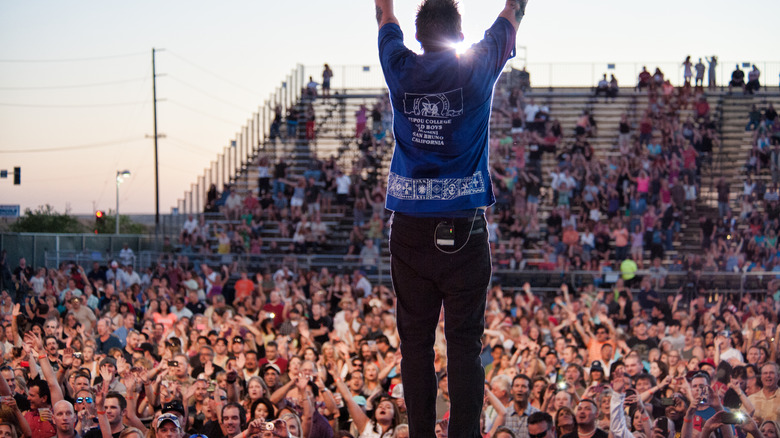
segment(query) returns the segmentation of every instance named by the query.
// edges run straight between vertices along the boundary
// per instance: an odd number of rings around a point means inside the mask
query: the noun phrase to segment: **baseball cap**
[[[396,399],[405,397],[404,396],[403,385],[402,383],[397,383],[392,389],[391,393],[391,397]]]
[[[281,375],[281,371],[278,365],[271,363],[266,363],[262,368],[263,375],[268,369],[272,369],[276,371],[278,373],[277,374]]]
[[[176,412],[180,413],[183,417],[185,414],[185,409],[181,401],[177,400],[172,400],[171,402],[163,404],[161,412],[164,414]]]
[[[115,368],[116,366],[116,359],[115,359],[112,357],[106,357],[100,362],[99,366],[101,367],[104,365],[113,365]]]
[[[600,361],[593,361],[591,365],[590,370],[591,372],[596,371],[602,372],[604,371],[602,365]]]
[[[155,429],[159,429],[159,428],[165,421],[169,421],[174,423],[177,428],[181,429],[181,425],[178,416],[172,413],[166,413],[159,416],[155,422]]]

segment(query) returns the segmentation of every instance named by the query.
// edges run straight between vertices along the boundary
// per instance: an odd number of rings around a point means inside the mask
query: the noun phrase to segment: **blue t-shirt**
[[[379,54],[393,109],[396,145],[389,172],[386,207],[392,211],[423,215],[427,213],[461,211],[491,205],[495,202],[488,166],[489,123],[494,85],[506,62],[512,55],[515,43],[515,29],[507,19],[499,18],[486,33],[484,39],[470,48],[466,53],[459,55],[453,50],[429,52],[419,56],[404,46],[402,31],[397,24],[386,24],[379,30]]]

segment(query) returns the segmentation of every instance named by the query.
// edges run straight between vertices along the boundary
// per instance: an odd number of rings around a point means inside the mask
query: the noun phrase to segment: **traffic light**
[[[104,226],[105,220],[105,212],[101,210],[99,210],[95,212],[95,231],[94,229],[95,234],[98,234],[98,230],[102,228]]]
[[[21,168],[19,167],[14,167],[13,176],[13,184],[16,185],[20,185],[21,183]]]

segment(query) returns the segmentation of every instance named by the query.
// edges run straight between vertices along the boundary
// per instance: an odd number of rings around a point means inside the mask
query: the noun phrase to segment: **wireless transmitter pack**
[[[437,224],[435,235],[436,239],[436,243],[438,246],[449,247],[454,247],[455,243],[455,235],[454,224],[448,221],[444,221]]]

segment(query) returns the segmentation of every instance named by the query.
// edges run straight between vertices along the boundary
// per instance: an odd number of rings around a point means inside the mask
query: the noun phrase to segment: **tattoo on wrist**
[[[526,0],[515,0],[515,18],[517,22],[520,22],[524,16],[525,8],[526,4]]]
[[[376,19],[378,24],[381,23],[383,16],[383,11],[381,7],[380,6],[376,6]]]

